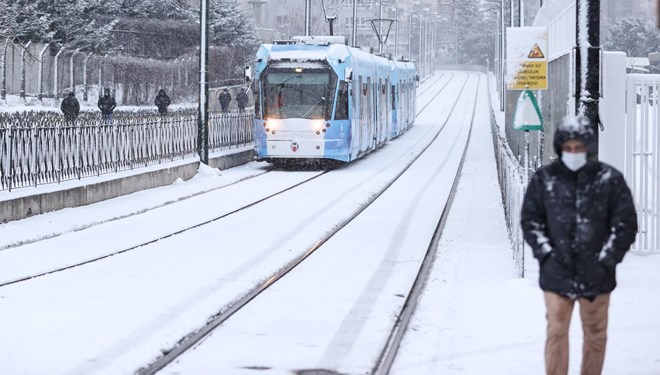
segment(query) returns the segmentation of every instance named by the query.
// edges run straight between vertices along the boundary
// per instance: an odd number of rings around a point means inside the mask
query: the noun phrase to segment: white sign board
[[[548,33],[547,28],[539,27],[511,27],[507,29],[507,72],[506,76],[507,88],[510,90],[546,90],[548,87],[547,77],[548,55]]]

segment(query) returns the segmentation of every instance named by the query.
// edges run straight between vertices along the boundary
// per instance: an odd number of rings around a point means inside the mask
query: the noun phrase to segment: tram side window
[[[335,120],[344,120],[348,119],[349,113],[348,114],[349,109],[348,102],[348,83],[344,81],[340,81],[339,90],[335,115]]]
[[[395,110],[396,108],[396,87],[395,85],[391,85],[391,106],[392,110]]]

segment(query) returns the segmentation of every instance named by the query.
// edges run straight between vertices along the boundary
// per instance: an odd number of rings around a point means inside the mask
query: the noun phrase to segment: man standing
[[[102,119],[107,123],[112,123],[113,112],[116,106],[116,102],[114,98],[110,94],[110,89],[105,87],[104,91],[104,95],[98,100],[98,107],[101,111],[102,115]]]
[[[249,99],[248,100],[247,89],[241,89],[241,91],[237,94],[236,99],[237,105],[239,109],[240,112],[244,112]]]
[[[171,101],[169,97],[166,93],[164,89],[160,89],[159,92],[154,101],[154,104],[157,106],[159,114],[163,115],[167,113],[168,107],[171,103]]]
[[[568,331],[575,300],[579,303],[584,339],[581,375],[601,375],[605,352],[610,294],[616,287],[615,267],[621,261],[635,239],[637,228],[637,218],[631,193],[621,173],[609,165],[587,158],[587,145],[593,135],[588,118],[571,116],[563,119],[559,125],[554,137],[554,147],[559,160],[538,170],[531,179],[525,195],[521,215],[521,223],[526,242],[531,246],[534,256],[540,263],[540,286],[544,293],[547,315],[547,336],[545,348],[546,373],[550,375],[566,375],[568,371]]]
[[[224,88],[222,92],[220,93],[218,98],[221,106],[221,111],[224,112],[228,112],[228,108],[231,100],[231,94],[229,93],[227,88]]]
[[[66,98],[62,100],[61,106],[61,110],[63,113],[66,120],[71,122],[75,120],[79,114],[80,108],[79,102],[75,97],[74,92],[69,92]]]

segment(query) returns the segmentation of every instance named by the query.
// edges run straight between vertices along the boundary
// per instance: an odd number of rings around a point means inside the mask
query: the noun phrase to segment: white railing
[[[491,107],[490,117],[492,135],[496,162],[498,170],[498,176],[509,237],[513,248],[513,257],[516,269],[518,270],[519,276],[524,277],[525,273],[525,247],[522,229],[520,223],[520,217],[523,199],[526,188],[523,177],[524,169],[518,157],[516,157],[509,146],[504,132],[498,124],[494,113]],[[491,99],[488,103],[492,103]]]
[[[22,187],[59,182],[126,170],[196,156],[198,117],[195,111],[171,113],[163,116],[139,113],[116,116],[111,122],[92,115],[83,115],[74,121],[68,121],[59,115],[49,114],[0,114],[0,190],[9,190]],[[209,124],[209,147],[211,151],[250,144],[252,140],[253,112],[210,113]]]
[[[660,110],[658,112],[660,83],[660,75],[644,75],[630,74],[627,79],[627,86],[625,160],[624,174],[632,191],[638,216],[638,234],[633,249],[641,252],[660,251],[660,133],[658,129],[660,122]]]

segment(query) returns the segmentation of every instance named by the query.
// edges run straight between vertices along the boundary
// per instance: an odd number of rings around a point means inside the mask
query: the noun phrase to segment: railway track
[[[137,374],[154,374],[163,369],[192,348],[199,342],[230,318],[247,306],[252,300],[272,286],[297,267],[367,209],[393,185],[424,153],[442,133],[458,103],[470,79],[468,75],[447,116],[431,141],[413,158],[407,164],[396,176],[365,202],[355,209],[353,213],[338,223],[312,246],[283,266],[275,273],[267,277],[264,282],[251,289],[243,295],[221,309],[216,315],[209,319],[206,325],[198,330],[189,334],[173,347],[164,351],[164,355],[145,367],[138,370]],[[395,332],[391,336],[385,349],[380,357],[379,364],[374,368],[374,372],[384,373],[388,370],[399,343],[400,339],[399,334]],[[430,264],[424,267],[420,274],[424,273],[432,262],[432,251],[439,238],[450,203],[449,202],[436,231],[438,237],[430,244],[427,253],[429,260],[424,262]],[[428,107],[439,94],[438,92],[418,112],[418,116]],[[414,284],[421,284],[412,288],[416,290],[423,286],[424,277],[418,277],[421,281]],[[414,308],[413,299],[405,305],[410,305],[410,315]],[[406,320],[397,323],[398,327],[405,328]],[[459,178],[455,177],[452,192],[456,186]],[[462,155],[461,166],[465,157],[466,144]],[[442,91],[449,84],[447,83],[439,90]],[[452,81],[453,75],[448,81]]]
[[[134,251],[149,245],[210,224],[246,210],[259,204],[272,199],[318,178],[330,171],[321,171],[315,175],[255,200],[236,208],[202,221],[189,225],[184,228],[119,249],[79,261],[22,276],[0,280],[0,288],[80,267],[112,257]],[[143,215],[174,204],[180,204],[203,195],[219,192],[223,189],[254,179],[263,178],[272,172],[270,170],[240,180],[233,183],[193,194],[180,199],[106,220],[88,224],[73,231],[78,232],[105,224],[136,216]],[[437,97],[441,95],[454,78],[453,72],[440,88],[436,88],[437,92],[423,104],[421,108],[416,112],[416,116],[420,116]],[[24,242],[19,245],[13,246],[14,250],[20,250],[15,248],[59,237],[65,233],[54,233],[46,238]],[[443,78],[442,74],[434,83],[438,82]]]

